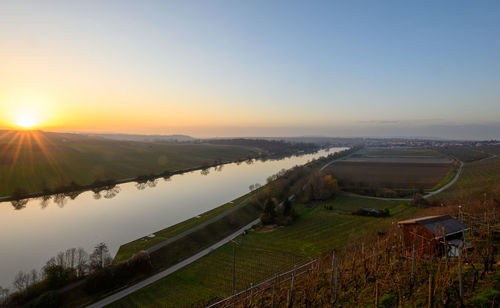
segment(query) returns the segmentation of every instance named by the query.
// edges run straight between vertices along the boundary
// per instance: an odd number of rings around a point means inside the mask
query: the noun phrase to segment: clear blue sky
[[[41,93],[57,106],[69,107],[61,117],[70,117],[71,110],[90,115],[86,109],[102,108],[104,115],[87,127],[83,119],[78,125],[60,124],[67,129],[161,133],[189,133],[197,136],[262,135],[305,135],[426,136],[464,138],[500,138],[500,1],[156,1],[3,1],[0,5],[0,61],[9,66],[0,75],[0,93],[7,97],[24,89]],[[122,109],[113,124],[105,125],[111,109]],[[15,54],[21,61],[35,64],[22,66],[11,64]],[[136,117],[152,119],[142,123]],[[133,122],[129,130],[124,123]]]

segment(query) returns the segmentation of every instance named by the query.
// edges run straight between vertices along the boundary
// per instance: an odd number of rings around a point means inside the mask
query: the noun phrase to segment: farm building
[[[412,252],[412,248],[416,243],[416,253],[420,256],[444,255],[445,250],[449,256],[458,256],[458,247],[470,246],[463,242],[464,232],[470,229],[467,226],[449,215],[443,215],[441,216],[430,216],[402,221],[398,223],[403,232],[403,241],[408,252]]]

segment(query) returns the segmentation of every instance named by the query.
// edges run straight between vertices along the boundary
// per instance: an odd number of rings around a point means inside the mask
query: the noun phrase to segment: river
[[[282,169],[304,164],[313,159],[346,149],[347,148],[332,148],[328,151],[322,150],[312,154],[308,154],[271,161],[256,161],[251,164],[243,163],[233,163],[224,165],[216,170],[212,168],[207,172],[195,171],[173,176],[169,180],[160,179],[149,185],[139,185],[135,183],[120,184],[114,191],[102,192],[98,197],[91,191],[84,192],[73,199],[56,200],[52,199],[44,203],[41,199],[32,199],[21,209],[15,209],[11,202],[0,202],[0,286],[11,288],[11,284],[18,271],[40,270],[47,260],[61,251],[74,247],[82,247],[89,253],[97,243],[103,242],[107,244],[112,255],[116,254],[120,245],[152,233],[212,209],[249,192],[249,185],[257,183],[265,184],[267,177]]]

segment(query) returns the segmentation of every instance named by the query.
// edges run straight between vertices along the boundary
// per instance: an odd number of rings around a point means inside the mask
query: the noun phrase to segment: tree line
[[[76,286],[83,286],[84,291],[88,294],[93,294],[117,285],[140,273],[146,273],[152,268],[148,252],[140,252],[129,259],[112,265],[112,258],[105,243],[99,243],[90,254],[82,248],[71,248],[61,252],[49,259],[40,271],[34,269],[28,272],[19,271],[12,284],[14,291],[0,287],[0,305],[5,307],[27,305],[35,307],[50,307],[57,306],[60,302],[60,289],[64,287]]]

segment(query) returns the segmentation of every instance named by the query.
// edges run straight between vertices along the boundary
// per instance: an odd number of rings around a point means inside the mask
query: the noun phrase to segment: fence
[[[248,301],[251,303],[254,296],[257,297],[263,293],[270,289],[275,290],[275,288],[279,287],[286,283],[290,282],[290,290],[293,290],[293,282],[299,277],[313,270],[314,266],[318,264],[319,260],[315,259],[293,269],[275,276],[257,284],[253,285],[246,289],[227,298],[207,306],[208,308],[225,307],[228,305],[236,305],[242,302]],[[289,297],[293,296],[291,293]]]
[[[314,303],[321,306],[332,305],[346,301],[355,306],[373,305],[378,306],[383,295],[394,295],[395,305],[399,305],[410,299],[416,294],[425,299],[426,306],[432,307],[436,301],[452,303],[463,303],[464,293],[468,290],[474,289],[480,278],[490,269],[495,257],[491,240],[498,224],[496,213],[474,214],[462,212],[458,218],[467,223],[465,216],[475,218],[468,222],[477,224],[478,228],[468,225],[474,231],[469,233],[466,240],[474,245],[474,250],[460,249],[458,256],[454,257],[447,254],[432,256],[421,254],[418,247],[406,247],[402,240],[401,230],[395,227],[384,234],[379,234],[365,240],[347,245],[339,250],[334,250],[314,260],[263,281],[229,297],[212,304],[208,307],[290,306],[295,301],[299,306]],[[450,287],[456,294],[449,295]]]

